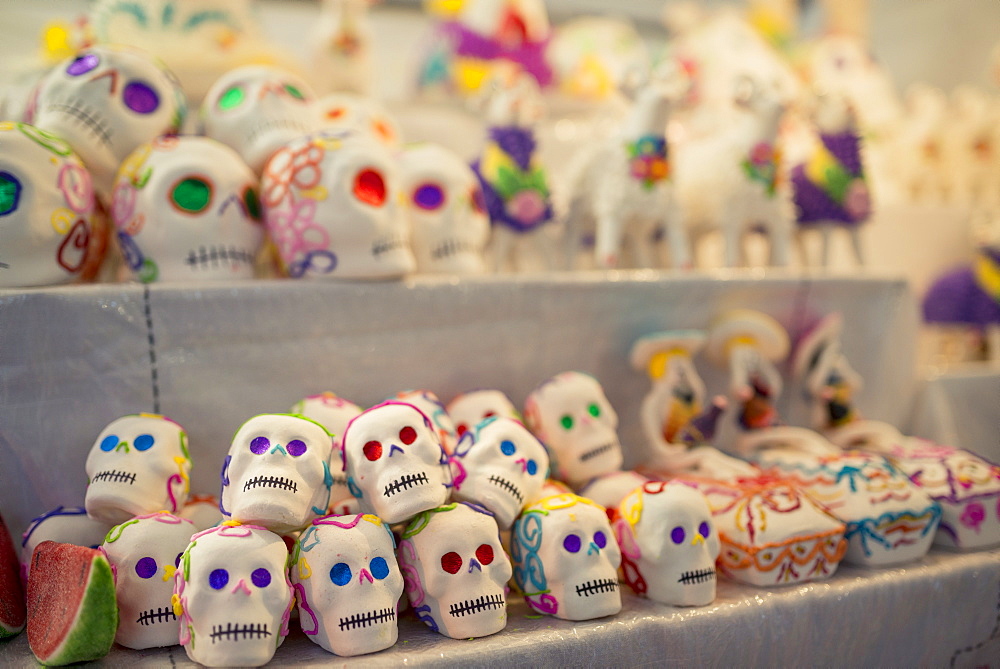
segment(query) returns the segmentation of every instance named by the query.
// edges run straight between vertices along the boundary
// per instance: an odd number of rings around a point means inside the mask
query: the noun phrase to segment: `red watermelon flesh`
[[[118,615],[112,571],[105,555],[99,550],[45,540],[37,546],[33,554],[27,589],[27,633],[29,646],[39,662],[48,665],[59,665],[98,659],[107,654],[113,643],[118,621]]]
[[[20,571],[19,560],[12,541],[2,517],[0,517],[0,639],[16,635],[24,628],[26,617],[25,598],[19,575]]]

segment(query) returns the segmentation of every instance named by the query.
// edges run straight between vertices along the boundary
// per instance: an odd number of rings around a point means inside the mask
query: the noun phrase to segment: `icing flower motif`
[[[759,182],[763,185],[768,196],[774,197],[777,189],[780,172],[781,154],[779,149],[766,142],[759,142],[751,150],[748,157],[742,161],[743,171],[750,180]]]
[[[316,201],[309,199],[304,199],[294,203],[284,210],[272,212],[268,222],[270,233],[282,259],[288,262],[297,255],[313,250],[327,248],[329,244],[329,236],[323,228],[315,223]]]
[[[537,167],[521,170],[512,165],[500,167],[497,172],[496,188],[504,202],[507,214],[520,223],[527,225],[537,222],[546,214],[547,208],[546,204],[549,193],[545,172]]]
[[[972,528],[978,532],[980,526],[985,519],[985,510],[979,502],[974,502],[967,505],[960,517],[960,521],[965,525]]]
[[[670,169],[665,138],[653,135],[644,135],[635,141],[626,143],[626,151],[629,158],[629,170],[632,177],[641,182],[642,186],[648,190],[653,188],[657,182],[668,179],[670,175]]]
[[[264,204],[272,208],[282,202],[289,193],[292,185],[299,189],[304,190],[312,188],[318,184],[322,174],[319,165],[323,158],[324,150],[316,144],[310,144],[294,151],[284,148],[280,150],[270,159],[265,168],[266,186],[263,195]]]

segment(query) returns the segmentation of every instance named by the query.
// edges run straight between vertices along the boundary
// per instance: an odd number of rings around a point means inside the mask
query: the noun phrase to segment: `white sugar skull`
[[[707,500],[703,494],[685,484],[650,481],[634,491],[621,502],[615,528],[622,554],[625,581],[636,593],[661,603],[677,606],[702,606],[713,602],[716,594],[716,560],[720,551],[720,541]]]
[[[536,611],[567,620],[585,620],[615,614],[622,608],[617,571],[622,558],[604,509],[590,500],[569,493],[542,499],[527,507],[515,523],[511,539],[511,555],[514,565],[514,577],[528,604]]]
[[[274,532],[282,533],[300,529],[315,518],[326,514],[333,479],[330,468],[332,438],[324,427],[315,421],[294,414],[263,414],[247,420],[236,433],[222,468],[221,510],[225,516],[239,522],[260,525]]]
[[[353,516],[329,516],[315,520],[303,533],[297,543],[296,559],[291,568],[291,577],[297,596],[300,623],[307,637],[328,651],[341,656],[351,656],[375,652],[392,646],[397,641],[397,606],[403,591],[403,578],[396,561],[394,539],[388,526],[375,516],[358,514]]]
[[[549,449],[556,466],[557,477],[577,486],[597,476],[620,469],[623,463],[623,457],[617,433],[618,418],[596,378],[580,372],[564,372],[543,383],[527,397],[525,412],[526,424]]]
[[[113,570],[119,618],[115,641],[128,648],[139,649],[178,645],[179,622],[172,606],[175,572],[180,563],[181,556],[197,530],[191,522],[166,512],[138,516],[115,527],[109,532],[102,548]]]
[[[414,518],[403,533],[398,552],[399,564],[404,576],[407,594],[414,612],[433,630],[451,638],[462,639],[486,636],[502,630],[507,622],[505,585],[511,576],[511,564],[500,543],[498,528],[491,514],[480,506],[459,502],[427,511]]]
[[[331,475],[333,480],[330,497],[330,507],[334,508],[353,499],[353,495],[348,487],[346,475],[343,468],[342,436],[349,421],[363,412],[361,407],[330,392],[326,392],[309,396],[299,401],[292,409],[292,413],[301,415],[322,424],[333,437],[333,447],[330,462]]]
[[[548,470],[548,456],[543,446],[521,423],[512,419],[494,417],[485,420],[464,434],[452,458],[454,477],[454,496],[457,500],[472,502],[483,506],[493,513],[500,529],[508,530],[525,505],[539,495]]]
[[[515,406],[501,390],[481,389],[458,394],[447,406],[447,411],[455,425],[456,433],[460,437],[468,430],[487,418],[494,417],[504,417],[521,421],[521,417]]]
[[[259,526],[247,525],[223,525],[194,535],[182,556],[180,568],[176,571],[173,598],[175,612],[180,618],[180,641],[191,660],[206,666],[260,666],[268,663],[288,632],[288,622],[293,602],[293,593],[286,566],[289,558],[288,549],[281,537]]]
[[[370,138],[357,134],[324,131],[293,140],[277,151],[265,166],[261,181],[262,201],[267,228],[286,272],[293,278],[395,278],[414,271],[415,261],[409,246],[409,228],[400,204],[401,195],[395,159],[386,148]]]
[[[412,404],[390,401],[368,409],[349,423],[342,440],[349,488],[359,500],[362,511],[373,514],[392,524],[406,521],[423,511],[441,506],[447,500],[452,482],[446,454],[428,417]]]
[[[401,188],[406,199],[412,245],[419,273],[483,274],[486,270],[484,252],[490,233],[490,227],[479,180],[468,164],[452,151],[436,144],[419,144],[405,150],[401,157]]]
[[[177,513],[179,517],[189,520],[193,523],[196,531],[201,531],[216,526],[225,520],[220,511],[218,497],[211,495],[191,495],[186,503]]]
[[[22,536],[20,556],[20,570],[23,583],[27,583],[32,555],[36,546],[44,541],[54,541],[92,548],[99,547],[113,524],[100,521],[89,517],[83,507],[68,507],[60,506],[34,519]]]
[[[321,97],[314,105],[318,126],[324,130],[349,131],[367,134],[391,149],[398,149],[402,144],[402,134],[398,123],[383,105],[371,98],[346,92],[338,92]]]
[[[27,124],[0,122],[0,288],[20,287],[59,284],[93,277],[101,260],[102,252],[94,218],[94,193],[90,174],[65,142],[48,132]]]
[[[156,59],[144,51],[125,46],[104,44],[88,48],[53,69],[39,85],[31,122],[65,139],[91,172],[98,195],[105,201],[109,198],[117,168],[133,150],[161,135],[177,132],[181,127],[186,110],[184,97],[176,78]]]
[[[444,404],[440,400],[436,394],[428,390],[409,390],[395,394],[394,400],[411,404],[421,410],[430,420],[441,441],[443,447],[449,454],[453,452],[459,436],[453,420]]]
[[[161,137],[141,146],[124,162],[119,170],[113,194],[111,210],[125,262],[136,277],[145,282],[159,281],[236,279],[253,278],[255,259],[264,235],[257,192],[257,178],[234,150],[205,136]]]
[[[290,141],[315,129],[312,105],[316,97],[308,84],[295,74],[282,68],[266,65],[248,65],[233,69],[218,79],[206,94],[201,111],[206,135],[235,149],[255,172],[259,173],[273,153]]]
[[[186,433],[180,425],[161,415],[137,414],[123,417],[112,422],[101,432],[89,453],[85,466],[89,482],[86,493],[85,506],[90,517],[116,525],[137,515],[164,510],[174,513],[180,509],[186,501],[189,493],[189,476],[191,465]]]

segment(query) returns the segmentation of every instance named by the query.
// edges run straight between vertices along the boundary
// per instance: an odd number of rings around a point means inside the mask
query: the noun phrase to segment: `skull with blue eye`
[[[474,428],[465,432],[456,449],[452,461],[454,472],[455,489],[453,494],[456,499],[475,503],[485,507],[493,513],[500,529],[508,529],[526,505],[539,496],[548,471],[548,456],[543,446],[521,423],[513,419],[492,417],[481,422]]]
[[[341,656],[351,656],[379,651],[394,644],[397,638],[396,608],[403,589],[403,578],[395,558],[393,537],[388,527],[376,516],[359,514],[352,516],[329,516],[315,520],[303,533],[296,545],[296,563],[292,570],[292,581],[297,592],[301,625],[308,638],[327,650]]]
[[[102,431],[91,449],[86,462],[86,470],[89,481],[85,501],[88,515],[102,521],[115,524],[123,522],[136,515],[164,510],[176,513],[188,498],[191,462],[187,445],[187,437],[180,425],[163,416],[148,414],[139,414],[124,417],[112,422]]]

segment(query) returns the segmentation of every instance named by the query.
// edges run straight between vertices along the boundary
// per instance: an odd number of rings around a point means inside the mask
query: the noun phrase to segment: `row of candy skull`
[[[394,554],[395,542],[389,527],[376,516],[359,514],[352,516],[329,516],[315,520],[303,533],[297,542],[291,570],[291,579],[297,595],[299,615],[303,630],[310,639],[328,651],[341,656],[351,656],[374,652],[393,646],[397,639],[397,606],[403,591],[403,579]]]
[[[191,660],[207,666],[260,666],[269,662],[288,632],[288,622],[294,599],[287,567],[289,552],[281,537],[257,525],[223,525],[193,535],[181,558],[181,566],[176,570],[173,599],[174,611],[180,618],[180,642]]]
[[[93,277],[103,256],[103,238],[95,216],[95,198],[90,174],[66,142],[48,132],[27,124],[0,122],[0,288],[57,284]]]
[[[115,641],[128,648],[139,649],[167,646],[178,644],[178,621],[171,602],[174,589],[174,574],[180,563],[181,556],[197,530],[192,522],[165,512],[137,516],[115,527],[108,533],[102,548],[112,568],[119,614],[119,620]]]
[[[145,282],[155,281],[236,279],[253,278],[255,261],[264,236],[257,190],[257,178],[236,152],[221,143],[204,136],[160,137],[141,146],[124,161],[119,169],[113,194],[111,210],[125,262],[135,276]]]
[[[465,639],[490,635],[504,629],[507,621],[505,585],[512,575],[510,562],[500,543],[498,527],[492,515],[482,507],[462,502],[457,502],[425,511],[414,518],[403,533],[398,552],[399,564],[404,577],[407,595],[415,613],[433,630],[451,638]]]
[[[86,492],[85,506],[90,517],[108,523],[121,523],[137,515],[165,510],[175,513],[183,506],[189,494],[191,460],[186,435],[182,427],[165,416],[141,413],[120,418],[109,424],[99,435],[88,455],[85,466],[89,482]]]
[[[263,526],[274,532],[287,532],[300,529],[317,517],[326,515],[333,481],[330,466],[333,438],[322,425],[305,417],[291,414],[263,414],[246,421],[236,432],[222,468],[222,486],[220,498],[220,508],[225,516],[239,522]]]
[[[583,620],[616,614],[622,607],[617,573],[621,560],[621,553],[615,540],[604,508],[588,499],[569,494],[561,494],[542,499],[527,507],[515,523],[511,539],[511,555],[514,565],[514,578],[531,609],[566,620]]]
[[[344,466],[342,436],[349,422],[363,411],[361,407],[330,392],[325,392],[303,398],[293,406],[291,413],[300,415],[320,423],[333,437],[332,452],[330,462],[332,480],[329,509],[331,513],[344,514],[344,506],[350,506],[355,499],[348,486]]]
[[[30,570],[31,559],[36,546],[44,541],[52,541],[94,548],[99,547],[113,524],[90,518],[83,507],[68,507],[61,506],[33,519],[22,536],[19,559],[22,582],[26,584]]]

